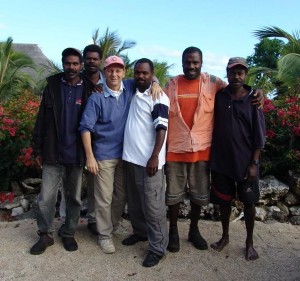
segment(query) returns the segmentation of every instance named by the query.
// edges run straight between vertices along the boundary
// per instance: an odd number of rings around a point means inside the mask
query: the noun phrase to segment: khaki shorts
[[[203,206],[207,205],[209,202],[209,167],[208,162],[204,161],[193,162],[195,163],[181,162],[167,162],[166,167],[167,192],[166,197],[166,205],[173,205],[182,202],[188,195],[191,201],[198,205]]]

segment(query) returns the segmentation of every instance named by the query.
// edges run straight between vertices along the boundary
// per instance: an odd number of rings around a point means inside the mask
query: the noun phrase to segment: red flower
[[[277,110],[277,113],[279,117],[283,117],[284,115],[284,111],[282,109],[278,109],[280,110]]]
[[[286,103],[292,103],[296,102],[298,98],[296,97],[292,97],[288,99],[286,99]]]
[[[7,128],[8,131],[11,137],[12,135],[14,137],[16,134],[16,127],[9,127],[10,128]]]
[[[294,135],[296,136],[300,136],[300,123],[298,127],[294,127],[293,130]]]
[[[276,135],[276,133],[272,130],[267,130],[266,135],[269,139],[270,137],[270,139],[275,137]]]
[[[5,118],[4,116],[3,120],[3,124],[10,125],[11,125],[15,122],[14,121],[13,119]]]

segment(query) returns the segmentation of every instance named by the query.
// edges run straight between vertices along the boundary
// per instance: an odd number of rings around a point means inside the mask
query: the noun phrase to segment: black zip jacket
[[[61,91],[61,79],[64,75],[64,73],[59,73],[47,78],[47,85],[44,90],[41,103],[33,132],[33,152],[35,156],[41,156],[43,163],[51,164],[55,164],[59,163],[59,127],[61,123],[61,110],[62,106]],[[91,81],[83,75],[80,76],[83,81],[83,90],[81,110],[78,112],[80,120],[89,95],[91,94],[94,87]],[[78,155],[77,163],[73,163],[76,165],[84,165],[85,160],[85,156],[80,134],[78,130],[78,139],[77,143]]]

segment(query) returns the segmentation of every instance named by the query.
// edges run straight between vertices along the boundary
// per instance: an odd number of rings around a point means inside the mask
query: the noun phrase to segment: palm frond
[[[259,39],[268,38],[272,37],[285,38],[289,41],[295,40],[294,39],[294,37],[292,35],[280,28],[275,26],[270,26],[272,27],[264,27],[258,30],[256,30],[253,32],[254,36],[258,38]]]
[[[287,81],[285,82],[289,84],[293,84],[298,80],[299,82],[300,76],[300,54],[292,53],[289,54],[284,56],[278,61],[278,67],[279,71],[278,72],[278,77],[281,79]]]
[[[135,41],[125,40],[122,45],[117,51],[116,53],[117,55],[119,54],[125,50],[132,48],[136,45],[136,42]]]

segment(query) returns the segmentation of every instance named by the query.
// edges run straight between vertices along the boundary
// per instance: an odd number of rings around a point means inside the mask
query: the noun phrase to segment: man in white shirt
[[[122,241],[123,245],[133,245],[140,241],[144,241],[149,240],[149,251],[147,256],[142,265],[148,267],[155,266],[165,253],[168,243],[168,235],[166,215],[165,197],[163,165],[165,164],[166,144],[166,139],[168,123],[169,101],[168,97],[164,93],[160,98],[153,101],[152,97],[148,94],[153,76],[153,62],[144,58],[137,61],[134,68],[134,76],[137,87],[136,95],[132,99],[125,129],[123,153],[123,159],[125,162],[125,182],[127,194],[128,208],[130,218],[133,229],[133,234]]]

